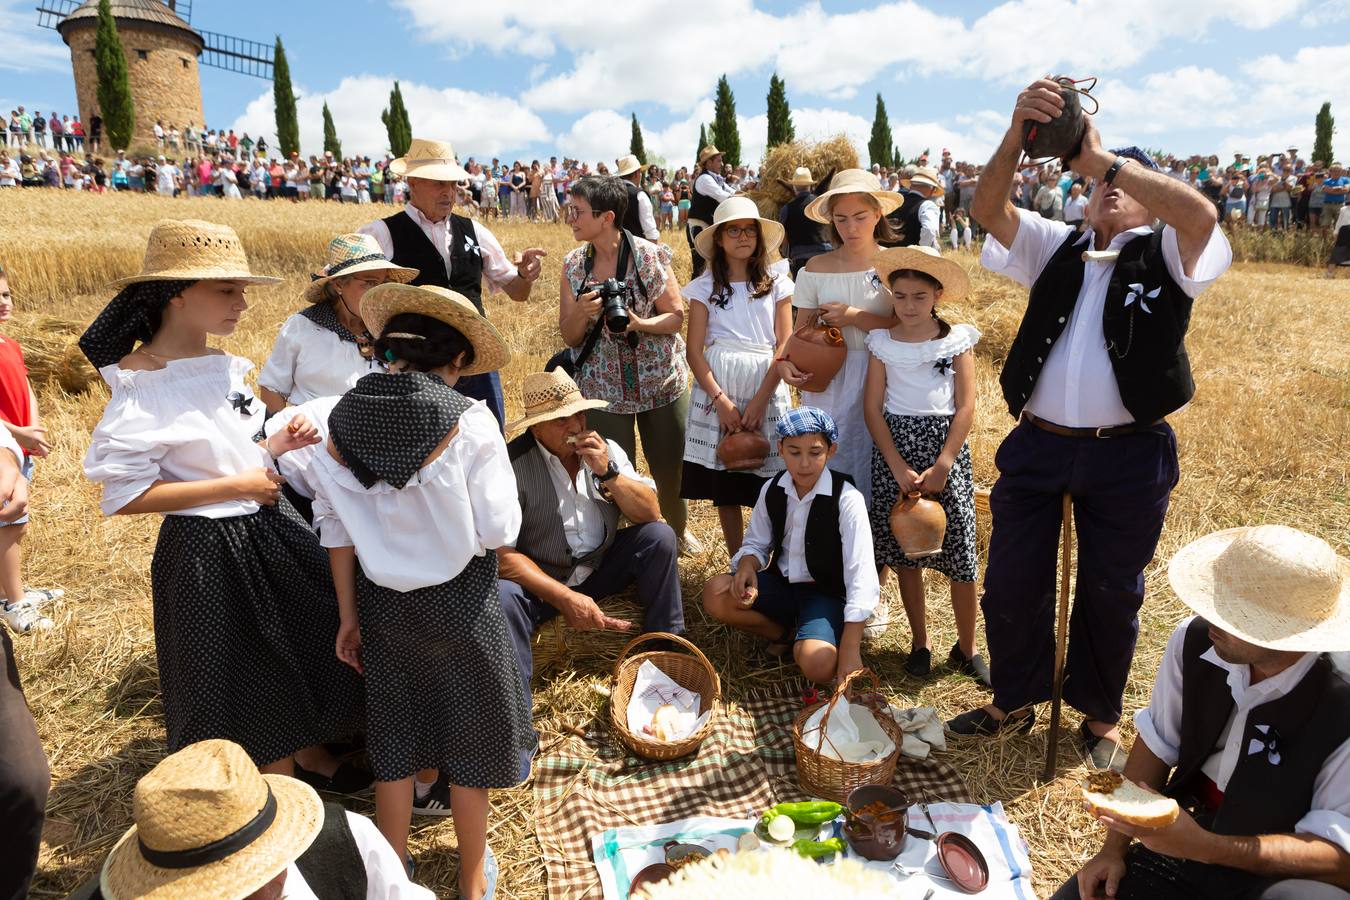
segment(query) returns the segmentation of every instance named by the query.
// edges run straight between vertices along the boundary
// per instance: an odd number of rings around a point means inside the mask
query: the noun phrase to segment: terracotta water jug
[[[769,441],[759,431],[740,431],[728,434],[719,442],[716,452],[717,457],[728,471],[753,470],[762,467],[770,451]]]
[[[908,559],[914,560],[936,555],[941,552],[945,535],[946,515],[941,503],[924,497],[918,490],[900,498],[893,507],[890,516],[890,527],[898,545]]]
[[[800,386],[803,391],[820,392],[825,390],[844,363],[848,352],[840,329],[829,326],[818,319],[799,328],[790,336],[785,349],[785,358],[790,361],[802,372],[810,376],[807,382]]]

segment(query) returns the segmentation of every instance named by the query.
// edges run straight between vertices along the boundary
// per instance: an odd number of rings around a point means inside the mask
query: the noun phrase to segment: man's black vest
[[[1153,423],[1181,407],[1193,397],[1195,388],[1184,343],[1193,301],[1170,276],[1162,252],[1163,231],[1133,238],[1121,248],[1107,289],[1102,322],[1108,353],[1123,404],[1136,422]],[[1026,312],[1002,369],[1000,381],[1010,413],[1017,418],[1031,395],[1053,343],[1063,334],[1083,284],[1086,264],[1081,253],[1093,247],[1087,237],[1071,231],[1031,287]]]
[[[721,201],[709,195],[705,195],[699,191],[697,185],[698,180],[696,177],[691,192],[691,204],[689,212],[689,218],[696,219],[711,224],[717,207]]]
[[[1241,740],[1239,757],[1209,829],[1223,835],[1293,834],[1295,825],[1312,807],[1313,787],[1326,759],[1350,737],[1350,675],[1323,653],[1291,692],[1249,710]],[[1182,653],[1182,716],[1179,760],[1163,793],[1185,800],[1196,793],[1195,783],[1202,775],[1202,766],[1215,751],[1235,707],[1226,670],[1200,659],[1213,645],[1208,636],[1209,623],[1199,617],[1187,628]],[[1263,877],[1227,867],[1187,863],[1193,883],[1206,885],[1212,897],[1239,897],[1259,886]]]
[[[442,255],[418,225],[404,210],[383,220],[389,229],[394,249],[391,261],[400,266],[419,269],[419,274],[411,283],[415,285],[436,285],[458,292],[473,302],[480,314],[484,313],[482,302],[482,285],[483,263],[472,219],[454,214],[450,214],[450,262],[448,271]]]
[[[628,203],[622,221],[622,228],[628,232],[645,238],[645,232],[640,220],[639,211],[639,197],[640,189],[631,181],[623,179],[628,197]]]
[[[843,551],[839,525],[839,498],[845,485],[854,483],[850,476],[830,470],[833,481],[831,494],[816,494],[808,514],[804,539],[804,553],[807,569],[819,590],[832,597],[845,598]],[[787,479],[789,488],[795,490],[789,475],[777,476],[765,493],[766,511],[771,522],[774,551],[770,564],[777,567],[779,558],[785,552],[784,541],[787,502],[786,489],[778,483],[780,478]]]
[[[780,214],[780,220],[785,227],[788,255],[792,256],[793,248],[816,248],[826,243],[822,224],[806,217],[805,209],[817,196],[809,190],[797,194],[784,206]]]
[[[919,244],[921,229],[919,210],[926,198],[914,191],[902,190],[903,203],[898,209],[887,215],[887,218],[898,235],[896,241],[881,243],[885,247],[914,246]]]

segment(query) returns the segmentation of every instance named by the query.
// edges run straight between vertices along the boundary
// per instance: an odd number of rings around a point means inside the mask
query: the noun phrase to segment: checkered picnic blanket
[[[732,704],[694,755],[667,762],[646,761],[631,754],[610,733],[606,722],[594,721],[584,737],[568,737],[546,748],[536,761],[534,782],[536,830],[546,868],[549,897],[564,900],[603,897],[590,851],[591,837],[607,829],[624,826],[657,824],[696,816],[751,817],[777,802],[808,799],[796,781],[791,721],[803,706],[796,691],[782,689]],[[942,761],[900,759],[894,782],[914,795],[955,802],[969,801],[968,792],[958,773]]]

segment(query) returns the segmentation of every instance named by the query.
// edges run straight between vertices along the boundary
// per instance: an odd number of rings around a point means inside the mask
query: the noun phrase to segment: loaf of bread
[[[1150,789],[1124,779],[1122,775],[1113,770],[1092,773],[1083,784],[1083,796],[1094,813],[1103,813],[1120,822],[1151,828],[1160,828],[1171,824],[1179,816],[1179,806],[1175,800]]]
[[[678,711],[672,704],[663,704],[656,709],[651,723],[643,729],[656,739],[662,741],[670,741],[675,739],[680,729],[680,719]]]

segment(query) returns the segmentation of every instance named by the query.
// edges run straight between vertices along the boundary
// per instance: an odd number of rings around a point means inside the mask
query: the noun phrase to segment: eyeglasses
[[[569,205],[566,209],[565,215],[568,222],[573,222],[580,218],[583,212],[589,212],[592,217],[598,217],[604,214],[603,212],[598,212],[594,210],[588,210],[584,211],[577,207]]]
[[[721,233],[733,239],[739,239],[743,237],[754,237],[758,235],[758,225],[739,226],[729,225],[723,227]]]

